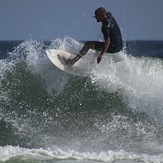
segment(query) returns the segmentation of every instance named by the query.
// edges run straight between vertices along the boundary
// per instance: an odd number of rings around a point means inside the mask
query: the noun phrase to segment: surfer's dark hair
[[[105,16],[107,13],[107,12],[104,7],[100,7],[95,10],[95,15]]]

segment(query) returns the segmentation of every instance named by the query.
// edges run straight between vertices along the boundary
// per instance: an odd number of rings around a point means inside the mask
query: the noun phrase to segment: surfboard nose
[[[52,54],[51,50],[49,49],[44,50],[46,51],[46,53]]]

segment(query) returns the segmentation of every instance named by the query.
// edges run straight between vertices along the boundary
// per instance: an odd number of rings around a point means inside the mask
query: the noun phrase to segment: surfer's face
[[[99,22],[103,20],[106,16],[106,10],[102,7],[101,7],[95,10],[95,16],[94,17],[96,18],[97,22]]]
[[[95,17],[98,23],[99,22],[102,20],[102,16],[98,14],[96,14]]]

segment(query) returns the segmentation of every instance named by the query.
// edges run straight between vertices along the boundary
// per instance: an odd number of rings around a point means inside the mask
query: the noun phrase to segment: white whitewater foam
[[[153,163],[161,163],[163,160],[163,154],[157,155],[153,155],[141,154],[139,155],[135,153],[129,153],[122,150],[118,151],[110,151],[97,153],[95,152],[83,152],[83,153],[76,151],[72,150],[64,151],[60,149],[52,150],[51,148],[45,149],[39,148],[41,149],[28,149],[17,147],[10,146],[6,146],[4,147],[0,147],[0,161],[7,161],[13,158],[17,158],[15,157],[22,159],[39,161],[57,160],[55,159],[62,160],[77,160],[94,161],[111,162],[127,160],[132,161],[137,161],[141,162],[142,161],[146,163],[150,162]]]
[[[134,111],[139,112],[144,112],[148,114],[154,120],[160,124],[162,124],[163,112],[163,100],[162,102],[163,96],[163,62],[161,59],[147,58],[149,57],[136,58],[131,56],[127,56],[124,52],[124,61],[114,63],[108,56],[104,57],[100,64],[97,64],[91,69],[90,74],[93,83],[95,83],[100,89],[109,93],[115,92],[121,89],[123,96],[124,102],[128,103],[129,107]]]

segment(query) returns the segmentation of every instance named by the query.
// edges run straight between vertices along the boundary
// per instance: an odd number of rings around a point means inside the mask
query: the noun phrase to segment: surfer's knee
[[[89,49],[94,49],[94,42],[92,41],[89,41],[85,42],[83,47],[80,51],[79,53],[82,57],[83,56],[87,53]]]
[[[88,40],[87,43],[86,41],[84,45],[85,49],[89,49],[90,45],[90,42]]]
[[[90,49],[89,42],[85,42],[83,47],[79,53],[81,56],[85,55],[88,51]]]
[[[87,50],[92,49],[94,49],[95,45],[94,41],[86,41],[84,45]]]

